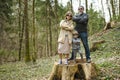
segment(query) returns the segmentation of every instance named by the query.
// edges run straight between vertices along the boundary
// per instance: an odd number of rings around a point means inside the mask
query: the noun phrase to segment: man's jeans
[[[88,36],[87,32],[81,32],[80,34],[79,32],[79,37],[80,37],[82,42],[85,49],[86,59],[88,59],[86,60],[91,59],[90,56],[90,52],[88,44]]]

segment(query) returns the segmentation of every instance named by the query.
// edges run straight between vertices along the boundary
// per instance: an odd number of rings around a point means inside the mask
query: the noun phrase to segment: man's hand
[[[78,15],[74,16],[73,16],[72,20],[75,22],[79,22],[81,19],[82,18]]]

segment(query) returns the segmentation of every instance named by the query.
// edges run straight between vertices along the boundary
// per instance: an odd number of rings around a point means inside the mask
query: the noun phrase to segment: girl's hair
[[[65,14],[65,18],[66,20],[68,15],[69,16],[71,17],[70,21],[72,18],[72,13],[73,12],[69,11]]]

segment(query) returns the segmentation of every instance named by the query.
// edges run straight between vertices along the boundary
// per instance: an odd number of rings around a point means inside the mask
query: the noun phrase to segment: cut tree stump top
[[[80,59],[76,59],[76,63],[73,62],[75,61],[70,60],[68,65],[62,64],[58,64],[56,61],[54,64],[52,71],[48,80],[91,80],[97,76],[97,71],[96,67],[94,63],[86,63],[86,59],[82,60]]]

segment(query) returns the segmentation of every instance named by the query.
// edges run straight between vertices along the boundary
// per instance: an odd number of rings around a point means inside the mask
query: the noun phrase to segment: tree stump
[[[92,42],[92,47],[91,45],[90,51],[93,52],[97,50],[98,48],[99,50],[100,45],[103,43],[105,43],[105,40],[99,40],[101,41]]]
[[[104,28],[104,30],[111,29],[112,27],[111,26],[111,22],[110,22],[106,23],[106,24]]]
[[[69,64],[68,65],[55,63],[54,64],[53,68],[48,80],[93,80],[97,75],[97,69],[94,63],[90,62],[92,63],[86,63],[86,60],[85,62],[86,59],[82,60],[80,59],[76,59],[76,63],[72,62],[74,61],[69,61]]]

